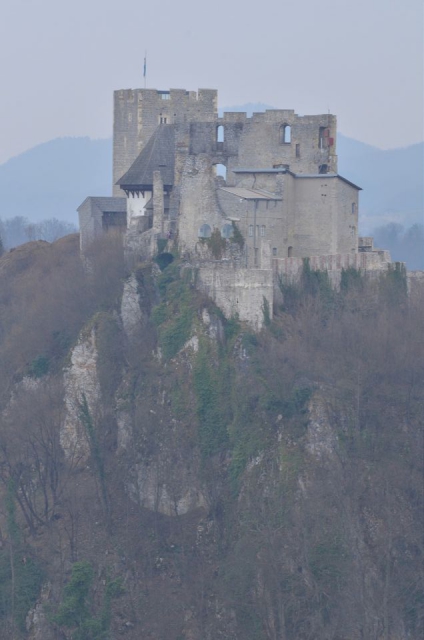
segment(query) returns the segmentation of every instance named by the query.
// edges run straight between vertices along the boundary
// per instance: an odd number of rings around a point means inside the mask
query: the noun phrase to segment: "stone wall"
[[[391,262],[389,251],[377,251],[372,252],[352,253],[323,255],[319,256],[312,256],[308,258],[311,270],[327,271],[331,285],[337,289],[339,288],[343,269],[353,268],[362,271],[363,273],[380,274],[388,269]],[[276,301],[281,301],[281,292],[279,288],[279,282],[281,278],[285,284],[299,284],[302,275],[304,263],[304,258],[292,257],[281,259],[273,259],[272,264],[274,279],[274,293]]]
[[[190,155],[186,157],[185,165],[183,169],[180,193],[180,212],[178,224],[179,233],[178,237],[181,253],[191,253],[196,250],[196,245],[199,241],[199,229],[204,224],[208,224],[212,230],[216,228],[221,229],[222,224],[225,220],[225,215],[220,206],[217,196],[215,175],[211,159],[207,154],[200,154],[196,156]]]
[[[412,271],[407,273],[407,279],[408,293],[412,300],[419,301],[424,300],[424,271]]]
[[[198,93],[181,90],[159,91],[155,89],[128,89],[114,92],[114,151],[113,172],[114,194],[120,195],[116,182],[128,169],[160,123],[190,125],[190,154],[209,153],[217,163],[222,162],[229,170],[228,183],[233,184],[232,168],[272,167],[276,165],[288,165],[294,173],[318,173],[321,165],[325,164],[329,172],[337,173],[336,136],[336,117],[330,114],[299,116],[292,110],[282,109],[253,114],[249,119],[245,113],[224,113],[223,119],[217,117],[217,90],[199,89]],[[284,127],[290,127],[290,141],[284,141]],[[218,140],[218,127],[223,127],[223,140]]]
[[[103,231],[102,226],[102,211],[96,207],[93,207],[90,197],[87,197],[78,209],[80,236],[80,249],[83,254],[96,238],[101,237]]]
[[[357,233],[358,189],[336,176],[326,176],[321,177],[296,176],[294,198],[295,202],[293,223],[295,231],[293,238],[293,256],[301,257],[352,252],[357,253]],[[352,213],[352,204],[354,204],[354,213]]]
[[[172,89],[168,91],[159,91],[155,89],[130,89],[114,91],[114,122],[113,145],[113,195],[123,195],[116,183],[129,168],[153,133],[157,126],[162,122],[169,124],[177,124],[200,121],[205,122],[216,120],[217,116],[217,90],[201,89],[196,93],[178,89]]]
[[[289,165],[290,170],[296,173],[315,174],[319,172],[319,166],[326,163],[328,172],[337,173],[336,137],[337,129],[336,116],[327,114],[307,116],[299,116],[292,110],[269,110],[264,113],[253,114],[252,118],[241,119],[243,114],[224,114],[223,120],[218,121],[224,125],[224,148],[227,140],[226,132],[230,133],[236,117],[238,126],[242,123],[243,129],[239,137],[238,159],[234,161],[229,159],[229,169],[237,167],[247,168],[264,167],[270,168],[278,164]],[[283,129],[286,125],[290,126],[290,142],[283,142]],[[328,129],[328,134],[320,141],[320,130]]]
[[[223,190],[218,190],[218,198],[225,216],[235,220],[245,240],[248,257],[247,266],[264,266],[253,261],[255,248],[261,252],[262,245],[266,243],[270,246],[272,255],[279,258],[284,258],[289,256],[302,257],[313,255],[357,252],[358,189],[334,175],[309,177],[295,176],[290,173],[281,174],[247,173],[241,175],[237,187],[267,190],[278,194],[274,200],[245,200]]]
[[[268,302],[271,318],[273,303],[273,290],[272,271],[268,269],[250,269],[240,268],[230,261],[210,261],[199,264],[195,270],[195,277],[196,287],[214,301],[228,319],[237,315],[241,321],[245,322],[255,331],[260,330],[264,323],[264,298]]]

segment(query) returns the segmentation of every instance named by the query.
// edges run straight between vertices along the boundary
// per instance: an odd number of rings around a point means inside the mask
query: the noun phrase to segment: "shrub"
[[[47,357],[39,355],[32,361],[29,367],[29,375],[34,378],[39,378],[47,374],[49,370],[49,361]]]

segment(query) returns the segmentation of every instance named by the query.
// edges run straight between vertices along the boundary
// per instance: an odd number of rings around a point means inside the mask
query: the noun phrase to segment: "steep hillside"
[[[0,621],[9,638],[89,640],[124,637],[130,640],[302,640],[421,639],[424,628],[422,593],[422,416],[424,380],[423,300],[406,298],[404,272],[395,270],[379,281],[366,281],[353,269],[344,273],[340,293],[332,291],[324,273],[307,272],[299,289],[282,285],[284,301],[271,323],[264,305],[265,330],[254,335],[234,317],[230,321],[192,286],[196,275],[188,264],[167,255],[128,273],[115,238],[106,238],[92,250],[89,270],[82,270],[75,235],[52,244],[32,242],[0,258],[0,365],[2,393],[0,399]]]

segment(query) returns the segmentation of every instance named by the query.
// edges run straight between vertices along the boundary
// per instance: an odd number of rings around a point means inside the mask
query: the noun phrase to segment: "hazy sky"
[[[194,0],[70,0],[3,0],[0,15],[1,90],[0,111],[0,162],[37,144],[61,136],[109,137],[112,131],[112,93],[114,89],[143,87],[143,57],[147,48],[147,87],[196,89],[200,87],[218,89],[220,107],[252,102],[261,102],[283,108],[292,108],[300,114],[331,112],[338,116],[339,130],[346,135],[382,148],[402,146],[423,140],[423,0],[258,0],[217,0],[208,3]]]

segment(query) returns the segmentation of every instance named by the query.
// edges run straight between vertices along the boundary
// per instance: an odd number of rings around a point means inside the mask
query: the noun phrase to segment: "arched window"
[[[198,233],[198,237],[201,238],[210,238],[211,236],[211,229],[210,225],[206,224],[203,224],[200,228]]]
[[[327,174],[328,172],[328,165],[326,164],[322,164],[320,165],[319,166],[319,174]]]
[[[227,239],[232,237],[234,232],[233,227],[233,226],[234,225],[226,223],[228,224],[224,224],[221,229],[221,234],[223,238],[227,238]]]
[[[272,250],[272,252],[273,256],[277,256],[277,249],[275,246]]]
[[[294,247],[290,246],[288,248],[288,257],[292,257],[293,255],[293,248]]]
[[[280,136],[280,143],[283,144],[290,144],[291,142],[291,126],[286,124],[284,124],[280,126],[279,134]]]
[[[216,130],[216,141],[219,142],[224,142],[225,133],[224,132],[224,127],[223,125],[219,125]]]
[[[356,213],[356,203],[352,203],[351,211],[353,215],[354,214]]]

